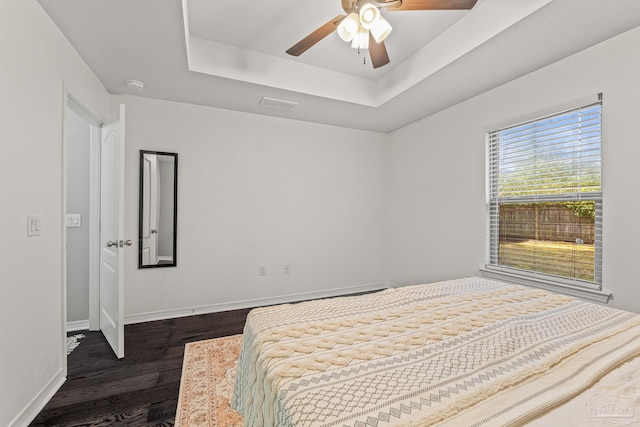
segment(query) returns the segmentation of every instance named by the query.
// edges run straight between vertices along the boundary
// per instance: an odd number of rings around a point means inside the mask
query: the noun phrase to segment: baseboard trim
[[[36,396],[31,402],[9,425],[9,427],[26,427],[37,417],[40,412],[56,393],[66,380],[66,378],[62,369],[60,369],[49,382]]]
[[[376,291],[389,288],[394,287],[394,284],[387,282],[370,284],[303,293],[291,294],[273,297],[238,301],[177,309],[134,314],[125,316],[125,324],[131,324],[205,314],[241,309],[288,303],[314,299],[334,297],[363,292]]]
[[[89,319],[84,320],[74,321],[67,322],[66,326],[67,328],[67,332],[72,332],[84,330],[88,330],[90,329],[89,324]]]

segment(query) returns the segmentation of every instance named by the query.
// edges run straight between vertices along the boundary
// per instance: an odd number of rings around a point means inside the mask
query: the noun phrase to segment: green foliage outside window
[[[567,202],[566,201],[565,205],[572,210],[576,216],[585,218],[589,217],[595,219],[596,213],[595,201],[591,200],[587,201]]]

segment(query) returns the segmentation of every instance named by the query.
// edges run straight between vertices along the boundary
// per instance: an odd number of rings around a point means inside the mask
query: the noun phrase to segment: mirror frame
[[[178,153],[167,152],[147,150],[140,150],[140,154],[139,161],[140,165],[139,178],[139,218],[138,225],[139,229],[138,238],[138,269],[152,268],[173,267],[177,266],[177,218],[178,184]],[[144,163],[144,154],[153,154],[165,156],[170,156],[174,158],[173,202],[173,239],[172,243],[173,255],[173,261],[169,263],[143,265],[143,215]]]

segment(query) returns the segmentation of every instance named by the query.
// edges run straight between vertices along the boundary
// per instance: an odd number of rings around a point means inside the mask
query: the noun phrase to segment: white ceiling
[[[371,67],[368,55],[360,55],[333,32],[299,57],[288,56],[285,50],[335,16],[344,14],[339,0],[281,0],[270,2],[251,0],[224,2],[207,0],[38,0],[44,9],[111,93],[135,95],[381,132],[389,132],[542,67],[640,25],[640,0],[480,0],[471,11],[382,11],[394,30],[385,42],[391,63],[375,70]],[[290,111],[259,105],[263,96],[299,103]],[[125,83],[129,78],[145,82],[143,92],[128,88]]]

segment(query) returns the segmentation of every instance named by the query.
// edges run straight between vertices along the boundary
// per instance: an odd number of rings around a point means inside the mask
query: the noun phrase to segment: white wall
[[[63,333],[62,268],[62,116],[62,80],[68,81],[79,97],[101,115],[108,107],[108,93],[35,1],[3,0],[0,5],[0,116],[2,123],[2,153],[4,161],[0,173],[2,192],[0,219],[2,242],[0,246],[0,263],[2,295],[0,299],[0,337],[2,344],[0,371],[0,425],[9,426],[18,417],[36,406],[39,401],[62,377],[64,364],[62,342]],[[42,236],[26,237],[26,215],[42,215]]]
[[[126,104],[127,114],[126,142],[126,237],[137,241],[139,149],[179,152],[178,183],[177,268],[137,269],[137,243],[126,258],[126,315],[164,312],[184,308],[233,303],[365,285],[385,281],[386,179],[386,135],[178,103],[125,96],[118,99]],[[267,277],[258,277],[258,265],[267,265]],[[282,274],[284,264],[291,264],[291,275]]]
[[[398,283],[405,284],[478,274],[477,269],[484,265],[485,243],[485,132],[494,125],[592,94],[603,92],[603,288],[613,293],[612,306],[640,312],[640,282],[635,268],[640,260],[640,247],[635,238],[639,236],[640,188],[640,146],[637,129],[640,118],[638,77],[640,73],[640,28],[634,30],[401,129],[392,134],[390,193],[391,216],[390,229],[390,279]]]
[[[66,158],[67,180],[67,213],[81,215],[81,227],[66,227],[67,269],[67,322],[84,321],[89,319],[89,259],[90,189],[90,124],[68,107],[66,119],[67,143]]]

